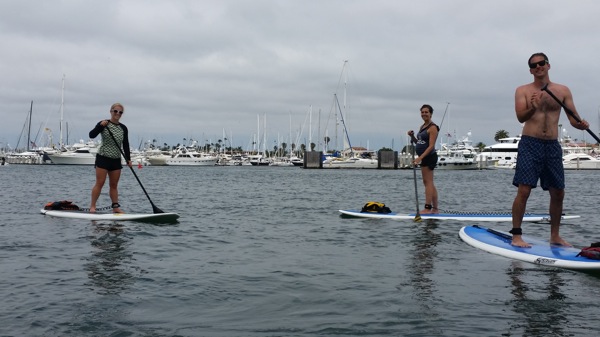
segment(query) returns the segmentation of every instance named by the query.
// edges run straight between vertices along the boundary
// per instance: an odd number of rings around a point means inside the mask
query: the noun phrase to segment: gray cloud
[[[186,138],[218,140],[225,132],[237,146],[247,147],[257,128],[257,116],[266,116],[269,145],[279,136],[288,142],[291,118],[293,139],[302,128],[302,139],[321,138],[326,130],[333,136],[333,93],[342,101],[346,79],[346,118],[353,144],[377,149],[383,146],[401,148],[407,131],[420,125],[419,107],[426,102],[435,107],[434,121],[441,122],[448,102],[448,112],[442,129],[461,137],[472,129],[474,142],[492,143],[495,132],[502,129],[518,135],[521,128],[514,115],[514,90],[518,85],[532,81],[525,61],[534,52],[545,51],[551,59],[551,80],[570,86],[579,111],[597,131],[598,99],[594,96],[599,67],[594,60],[599,22],[595,18],[599,6],[593,1],[572,0],[567,7],[563,1],[367,1],[72,1],[46,2],[18,0],[0,2],[0,40],[3,46],[0,82],[0,143],[15,145],[29,109],[29,101],[34,100],[33,128],[50,127],[57,141],[62,77],[65,73],[65,121],[69,123],[70,140],[87,139],[87,133],[99,119],[108,118],[109,105],[121,101],[127,110],[122,121],[130,128],[132,144],[147,138],[174,144]],[[312,106],[313,136],[308,135],[307,115]],[[574,138],[584,138],[586,134],[567,127]]]

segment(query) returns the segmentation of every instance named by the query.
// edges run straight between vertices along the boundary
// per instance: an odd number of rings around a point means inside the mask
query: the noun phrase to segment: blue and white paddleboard
[[[119,221],[130,221],[153,222],[175,222],[179,217],[179,215],[175,213],[156,213],[152,214],[120,213],[93,213],[78,211],[56,210],[49,210],[41,209],[42,214],[54,217],[86,220]]]
[[[542,265],[558,267],[576,270],[600,270],[600,260],[589,259],[589,258],[575,256],[582,250],[577,248],[552,245],[547,241],[524,235],[523,239],[533,246],[529,248],[516,247],[511,245],[512,235],[508,233],[475,225],[462,227],[458,235],[463,241],[472,246],[490,253],[513,259],[532,263]]]
[[[422,219],[450,220],[473,221],[483,222],[484,221],[492,221],[497,222],[508,221],[512,221],[512,213],[494,212],[453,212],[451,213],[421,214],[420,215]],[[338,210],[344,216],[366,218],[405,220],[413,220],[417,213],[407,214],[401,214],[393,212],[388,214],[382,213],[362,212],[359,210]],[[523,219],[524,222],[549,222],[550,218],[549,214],[538,214],[526,213]],[[578,215],[563,215],[560,219],[565,220],[575,219],[581,217]]]

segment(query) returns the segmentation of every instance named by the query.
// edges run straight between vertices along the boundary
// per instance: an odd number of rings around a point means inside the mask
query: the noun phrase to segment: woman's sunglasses
[[[111,111],[114,113],[117,113],[122,115],[123,113],[123,111],[117,110],[116,109]]]

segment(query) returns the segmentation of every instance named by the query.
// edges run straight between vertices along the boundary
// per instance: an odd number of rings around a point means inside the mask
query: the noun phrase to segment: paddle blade
[[[419,213],[417,213],[413,221],[416,222],[421,222],[422,220],[422,219]]]
[[[162,213],[166,213],[160,209],[153,204],[152,203],[153,213],[155,214]]]

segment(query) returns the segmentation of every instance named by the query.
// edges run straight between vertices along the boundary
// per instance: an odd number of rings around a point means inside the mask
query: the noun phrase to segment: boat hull
[[[80,156],[82,155],[77,156],[66,154],[53,154],[48,156],[53,164],[60,165],[95,165],[95,155],[89,154],[90,155]]]

